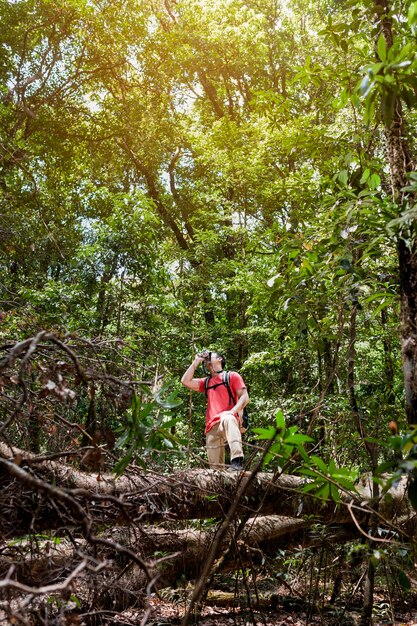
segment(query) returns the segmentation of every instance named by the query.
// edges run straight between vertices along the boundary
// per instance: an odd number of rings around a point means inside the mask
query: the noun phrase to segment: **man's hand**
[[[196,355],[192,363],[186,371],[183,376],[181,382],[184,386],[190,389],[195,391],[199,391],[199,379],[194,378],[195,370],[199,366],[201,362],[205,360],[201,355]]]
[[[230,419],[230,415],[231,416],[235,419],[235,415],[233,412],[229,411],[224,411],[217,415],[220,419],[219,425],[218,432],[222,432],[224,429],[224,422],[226,419]]]

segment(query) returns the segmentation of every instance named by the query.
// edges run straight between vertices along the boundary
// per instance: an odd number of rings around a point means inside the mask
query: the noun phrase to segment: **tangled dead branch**
[[[88,342],[72,336],[58,337],[44,331],[31,339],[2,347],[4,355],[0,362],[1,437],[0,446],[0,504],[3,515],[0,520],[0,608],[10,620],[24,624],[38,622],[34,616],[56,615],[74,616],[80,603],[86,615],[145,605],[150,594],[167,585],[174,585],[179,578],[198,579],[184,623],[191,618],[193,607],[204,597],[208,581],[220,570],[265,560],[267,554],[283,546],[314,544],[317,540],[312,526],[320,521],[327,525],[332,537],[341,542],[359,535],[358,530],[373,510],[370,484],[358,485],[357,493],[343,493],[341,506],[318,501],[309,493],[302,493],[304,480],[292,475],[273,475],[259,472],[267,447],[263,448],[253,471],[237,475],[213,470],[193,470],[161,474],[132,465],[120,477],[105,470],[105,453],[113,466],[117,457],[95,436],[100,425],[96,408],[100,401],[106,418],[123,415],[141,384],[154,385],[156,375],[145,381],[138,377],[133,363],[112,345]],[[393,534],[412,537],[414,519],[402,485],[392,488],[379,507],[380,522]],[[80,455],[89,450],[101,452],[94,472],[80,471]],[[197,520],[208,520],[201,529]]]

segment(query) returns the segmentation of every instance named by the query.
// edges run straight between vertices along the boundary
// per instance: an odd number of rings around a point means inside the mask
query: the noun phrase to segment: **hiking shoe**
[[[243,467],[243,457],[237,457],[232,460],[229,469],[229,471],[242,471]]]

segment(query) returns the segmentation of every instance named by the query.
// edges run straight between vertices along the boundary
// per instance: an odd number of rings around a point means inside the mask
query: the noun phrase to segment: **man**
[[[226,385],[222,381],[222,376],[225,360],[223,356],[215,352],[208,352],[196,355],[193,362],[183,375],[181,382],[184,386],[194,391],[207,393],[206,426],[205,432],[208,457],[210,467],[215,468],[223,467],[225,460],[225,442],[229,444],[231,461],[230,470],[239,472],[243,467],[243,451],[240,427],[243,409],[249,402],[249,396],[243,378],[236,372],[230,372],[230,379],[229,384],[231,393],[234,399],[233,403]],[[208,385],[205,385],[205,378],[194,378],[196,368],[203,362],[209,373]]]

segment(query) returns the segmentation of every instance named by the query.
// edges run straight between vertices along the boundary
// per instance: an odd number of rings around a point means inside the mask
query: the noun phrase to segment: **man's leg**
[[[210,468],[216,469],[224,469],[225,457],[225,440],[224,433],[219,431],[219,425],[217,422],[206,435],[206,443],[208,459]]]
[[[230,457],[231,461],[236,458],[241,458],[243,461],[243,452],[242,439],[238,421],[236,419],[233,414],[227,414],[222,421],[224,430],[228,444],[230,448]]]

